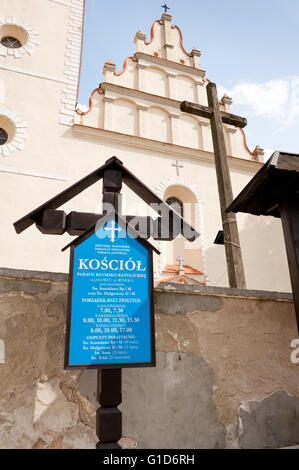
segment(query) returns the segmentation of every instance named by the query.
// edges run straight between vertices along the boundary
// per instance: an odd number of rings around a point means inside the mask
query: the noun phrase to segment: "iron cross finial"
[[[170,10],[170,6],[169,8],[166,3],[160,7],[164,8],[164,9],[167,14],[167,10]]]

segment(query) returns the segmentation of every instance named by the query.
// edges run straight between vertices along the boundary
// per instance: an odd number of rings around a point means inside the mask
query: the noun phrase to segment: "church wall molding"
[[[106,82],[101,84],[101,89],[105,92],[110,91],[116,93],[141,99],[145,101],[151,102],[164,105],[175,108],[180,110],[180,103],[182,102],[173,99],[156,95],[139,90],[130,88],[124,87]]]
[[[202,78],[206,75],[206,71],[189,66],[160,57],[150,55],[143,52],[135,52],[134,57],[138,59],[138,63],[140,59],[149,62],[157,64],[160,64],[161,66],[168,67],[172,69],[175,69],[179,71],[182,71],[188,74],[198,76]]]
[[[24,176],[34,177],[52,180],[63,181],[69,181],[66,177],[55,175],[48,173],[44,173],[39,171],[33,170],[29,170],[21,168],[16,168],[10,167],[3,165],[0,164],[0,172],[16,174]]]
[[[1,63],[0,65],[0,69],[1,69],[18,73],[48,80],[61,83],[64,84],[68,84],[68,80],[64,78],[60,77],[56,77],[51,75],[45,74],[40,73],[32,70],[27,69],[23,69],[23,68]]]
[[[125,134],[110,130],[86,125],[80,123],[80,117],[78,116],[75,121],[73,127],[73,135],[87,140],[111,143],[126,146],[137,149],[147,150],[150,152],[156,151],[167,156],[171,155],[177,157],[184,157],[190,159],[207,162],[214,166],[214,156],[212,152],[181,146],[176,144],[172,144],[134,135]],[[253,172],[257,172],[261,167],[262,163],[256,161],[243,158],[235,157],[229,155],[228,158],[230,167]]]

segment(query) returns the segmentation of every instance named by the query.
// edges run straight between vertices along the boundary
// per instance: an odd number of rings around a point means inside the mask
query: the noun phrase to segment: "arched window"
[[[166,203],[172,207],[172,209],[181,215],[181,217],[184,217],[184,210],[183,203],[179,198],[175,197],[168,197],[166,201]]]

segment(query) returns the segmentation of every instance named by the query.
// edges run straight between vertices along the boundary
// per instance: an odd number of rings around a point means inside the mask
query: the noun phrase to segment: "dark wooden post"
[[[235,213],[226,213],[225,210],[233,200],[232,188],[230,174],[228,165],[221,113],[218,100],[217,91],[215,83],[209,83],[207,86],[207,91],[209,107],[213,110],[211,117],[211,126],[214,150],[216,172],[219,192],[219,196],[224,237],[225,248],[227,263],[229,283],[230,287],[246,288],[245,276],[244,271],[236,217]]]
[[[232,188],[228,164],[223,128],[223,123],[241,128],[247,126],[247,119],[242,117],[222,111],[220,109],[217,93],[216,83],[210,82],[207,86],[207,93],[209,106],[205,106],[185,101],[181,103],[180,107],[181,111],[210,119],[214,149],[215,163],[222,220],[229,283],[230,287],[246,288],[245,276],[244,271],[236,217],[233,213],[226,213],[225,211],[233,199]]]
[[[299,195],[295,193],[287,194],[279,201],[279,208],[284,235],[288,261],[295,308],[298,329],[299,327]]]
[[[122,436],[122,415],[118,407],[122,400],[122,394],[121,390],[122,380],[122,369],[104,369],[98,370],[97,385],[97,400],[101,405],[96,412],[96,431],[99,441],[96,445],[96,449],[122,449],[118,443]]]
[[[122,400],[122,369],[99,369],[97,379],[97,400],[101,406],[96,410],[96,431],[99,441],[96,445],[96,449],[122,449],[118,443],[122,435],[122,414],[118,407]],[[118,169],[111,169],[104,171],[103,182],[103,206],[104,212],[108,212],[109,208],[121,214],[121,196],[120,192],[122,187],[122,172]]]

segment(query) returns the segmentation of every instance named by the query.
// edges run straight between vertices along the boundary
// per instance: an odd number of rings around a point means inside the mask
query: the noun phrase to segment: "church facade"
[[[1,8],[0,85],[0,127],[2,132],[0,173],[2,197],[1,263],[2,267],[58,272],[68,272],[68,257],[59,251],[71,238],[66,234],[61,237],[45,237],[32,227],[20,236],[15,235],[12,223],[79,179],[103,164],[110,156],[116,156],[162,199],[175,207],[200,233],[199,239],[192,243],[180,237],[171,242],[157,241],[153,242],[162,254],[155,259],[155,282],[168,278],[167,267],[172,266],[174,278],[180,272],[179,260],[183,259],[183,265],[197,273],[195,281],[212,286],[228,286],[224,246],[213,244],[218,231],[222,229],[210,123],[208,119],[190,115],[180,111],[180,103],[184,100],[207,106],[206,86],[210,82],[201,64],[201,51],[194,47],[190,53],[185,50],[182,31],[172,23],[172,16],[166,13],[152,24],[149,38],[141,31],[137,32],[134,39],[136,50],[134,56],[125,58],[123,70],[117,71],[115,65],[108,59],[103,66],[104,81],[91,94],[88,110],[77,104],[84,15],[84,0],[29,0],[21,4],[16,0],[4,0]],[[248,288],[278,291],[290,291],[288,268],[280,220],[238,214],[238,224],[246,279]],[[257,145],[253,152],[248,148],[244,131],[233,126],[223,125],[234,196],[236,196],[263,164],[263,150]],[[61,208],[66,211],[102,212],[100,188],[93,187]],[[150,211],[125,188],[123,214],[152,215]],[[222,110],[230,112],[232,104],[231,97],[219,97]],[[11,44],[8,37],[18,41]]]
[[[298,345],[295,313],[281,223],[278,219],[237,214],[247,289],[228,289],[224,246],[213,243],[222,226],[210,124],[208,120],[181,112],[180,103],[184,100],[207,106],[208,74],[202,69],[200,49],[185,51],[182,31],[167,13],[153,23],[148,37],[140,30],[135,35],[136,53],[125,60],[121,71],[108,59],[103,67],[104,79],[91,94],[88,108],[78,105],[84,12],[84,0],[1,0],[0,12],[0,187],[2,204],[0,238],[0,447],[6,449],[94,449],[96,444],[97,370],[63,370],[66,324],[69,254],[60,250],[74,240],[69,234],[57,236],[43,234],[33,225],[17,236],[13,223],[105,163],[112,156],[118,157],[137,178],[181,214],[201,235],[193,244],[178,236],[173,242],[149,240],[162,254],[154,255],[156,367],[122,369],[122,405],[123,423],[121,447],[131,449],[277,448],[298,445],[299,426]],[[238,194],[263,165],[263,150],[258,146],[250,152],[243,130],[223,124],[234,197]],[[60,208],[67,213],[73,211],[102,213],[102,186],[97,182]],[[123,184],[123,215],[156,215]],[[233,113],[232,101],[228,96],[219,97],[221,110]]]

